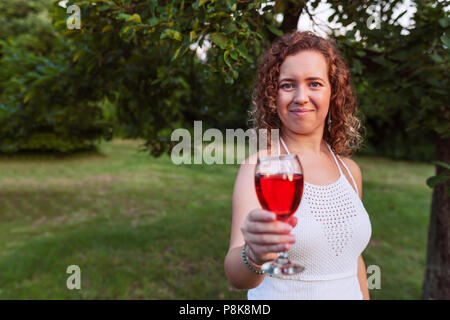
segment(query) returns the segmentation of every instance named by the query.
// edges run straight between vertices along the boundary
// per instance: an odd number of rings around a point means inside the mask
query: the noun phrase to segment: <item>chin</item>
[[[314,130],[312,128],[298,127],[298,126],[294,128],[286,128],[289,130],[297,134],[302,135],[306,135],[311,134]]]
[[[309,124],[302,125],[298,123],[294,123],[296,124],[283,125],[285,129],[286,129],[296,134],[301,135],[309,135],[316,131],[316,130],[320,130],[320,129]]]

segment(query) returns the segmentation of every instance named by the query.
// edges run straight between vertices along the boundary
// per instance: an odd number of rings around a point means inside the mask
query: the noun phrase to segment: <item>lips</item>
[[[301,116],[309,113],[315,111],[311,109],[293,109],[288,111],[294,114],[294,115]]]

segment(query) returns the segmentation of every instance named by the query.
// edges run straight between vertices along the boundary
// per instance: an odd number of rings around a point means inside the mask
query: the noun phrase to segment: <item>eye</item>
[[[284,83],[286,84],[282,84],[280,87],[285,90],[288,90],[292,88],[292,84],[288,83]]]
[[[312,87],[315,88],[319,88],[317,87],[321,86],[321,83],[320,83],[316,81],[315,82],[311,82]]]

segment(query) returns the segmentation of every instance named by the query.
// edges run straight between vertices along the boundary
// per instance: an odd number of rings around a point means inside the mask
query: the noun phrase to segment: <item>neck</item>
[[[295,133],[291,131],[281,129],[281,136],[283,140],[288,148],[291,154],[309,154],[313,156],[319,156],[323,150],[324,147],[326,147],[324,143],[322,143],[323,135],[321,134],[314,133],[310,135],[303,135]]]

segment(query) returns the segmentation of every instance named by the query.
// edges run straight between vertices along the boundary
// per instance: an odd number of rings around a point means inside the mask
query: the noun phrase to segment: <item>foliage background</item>
[[[38,149],[68,151],[88,146],[101,137],[108,139],[114,136],[146,139],[146,147],[154,156],[170,150],[170,133],[177,127],[191,128],[194,120],[201,119],[205,126],[220,128],[246,128],[251,101],[251,91],[261,54],[275,37],[281,35],[283,25],[274,18],[276,14],[285,11],[290,1],[240,1],[108,1],[68,1],[66,7],[76,3],[81,8],[82,30],[68,30],[66,24],[68,14],[58,1],[42,0],[32,2],[7,0],[2,2],[1,18],[6,27],[1,31],[0,90],[0,140],[3,151]],[[335,13],[328,20],[356,26],[345,34],[333,33],[351,69],[365,127],[366,142],[360,153],[415,160],[432,160],[435,152],[435,135],[448,131],[448,77],[448,35],[449,19],[444,9],[445,3],[435,4],[425,1],[416,1],[417,11],[414,17],[415,26],[404,36],[393,10],[401,1],[383,1],[383,20],[381,29],[368,28],[367,24],[369,3],[361,5],[345,5],[339,1],[330,2]],[[212,44],[205,61],[200,61],[189,47],[196,43],[201,46],[207,40]],[[317,7],[320,1],[309,1],[310,6]],[[357,32],[361,40],[354,40]]]

